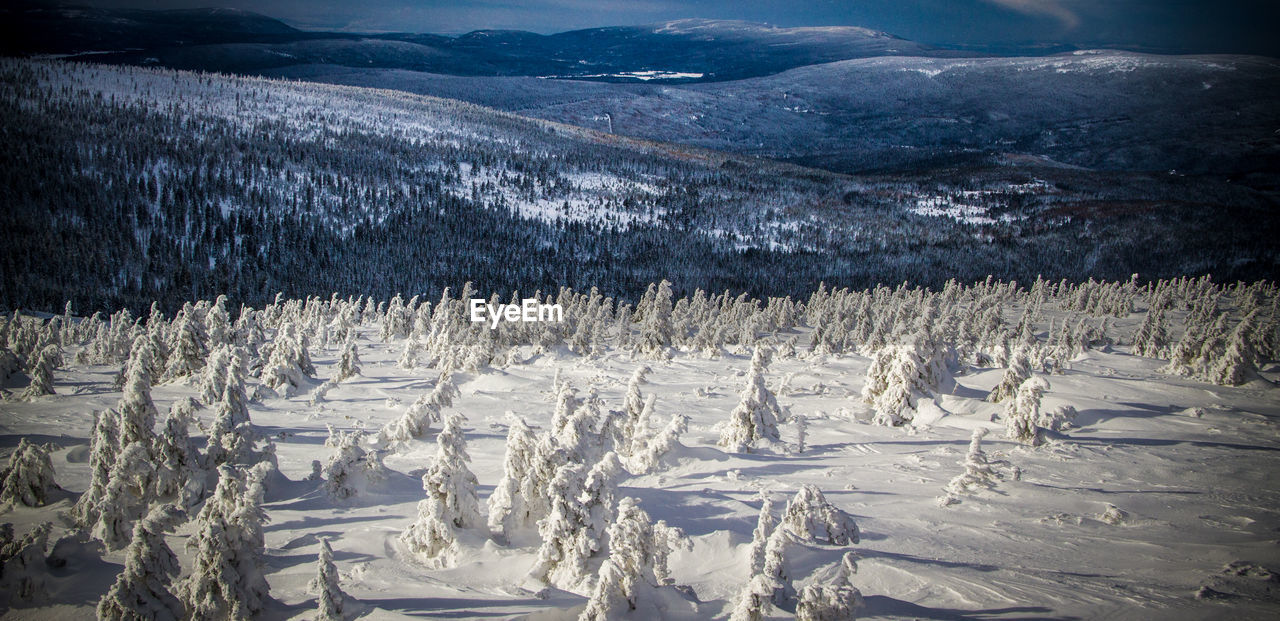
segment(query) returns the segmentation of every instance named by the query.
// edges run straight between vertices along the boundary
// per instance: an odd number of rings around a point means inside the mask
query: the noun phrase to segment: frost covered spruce
[[[802,589],[797,604],[795,617],[797,621],[851,621],[856,619],[857,610],[863,606],[862,593],[853,585],[852,576],[857,573],[856,556],[855,552],[846,552],[842,558],[835,578],[829,582],[809,584]]]
[[[375,451],[368,451],[361,445],[365,435],[363,431],[346,431],[338,430],[329,425],[329,435],[324,445],[334,451],[322,471],[325,492],[334,500],[344,500],[358,495],[371,484],[377,484],[386,478],[386,471],[379,454]]]
[[[54,479],[54,471],[49,451],[44,447],[30,442],[26,437],[19,439],[19,445],[11,455],[7,466],[0,474],[0,511],[19,504],[31,507],[43,506],[49,501],[49,492],[60,489]]]
[[[603,621],[622,618],[649,619],[663,616],[661,610],[655,604],[657,590],[671,583],[668,559],[672,551],[687,547],[682,532],[661,522],[653,524],[649,515],[640,508],[633,498],[624,498],[619,502],[616,520],[608,527],[609,556],[602,564],[587,604],[578,621]]]
[[[178,595],[193,618],[208,619],[221,618],[250,618],[261,612],[269,596],[262,563],[264,544],[262,525],[265,515],[262,509],[262,487],[266,472],[266,463],[244,473],[228,464],[220,467],[217,487],[195,519],[195,531],[186,546],[194,549],[191,573],[178,587]]]
[[[320,537],[320,551],[317,558],[316,569],[317,573],[308,586],[310,591],[318,595],[317,600],[317,610],[315,614],[315,621],[343,621],[343,616],[345,595],[339,586],[339,576],[333,560],[333,552],[327,537]]]
[[[62,357],[56,345],[48,345],[40,350],[30,369],[30,382],[20,397],[28,401],[33,400],[45,395],[55,394],[53,375],[54,370],[62,364]]]
[[[766,384],[764,375],[770,360],[770,350],[758,346],[754,351],[746,386],[741,394],[739,403],[731,413],[727,425],[723,428],[718,444],[733,452],[751,452],[761,441],[775,442],[780,440],[778,426],[784,417],[775,397]]]
[[[97,604],[98,619],[106,621],[181,621],[188,618],[186,607],[172,592],[172,582],[181,572],[178,559],[165,540],[165,534],[185,517],[180,509],[172,505],[161,505],[150,512],[147,517],[136,524],[131,543],[126,552],[125,566],[113,585]]]
[[[1003,414],[1005,422],[1005,434],[1007,438],[1032,446],[1038,446],[1044,442],[1044,429],[1038,425],[1042,419],[1041,410],[1041,402],[1044,391],[1049,389],[1049,383],[1041,377],[1033,377],[1020,385],[1013,398],[1007,404]]]
[[[964,472],[952,479],[944,488],[946,495],[939,499],[939,504],[945,506],[959,502],[959,496],[984,488],[989,488],[993,486],[998,476],[988,461],[985,453],[982,449],[981,443],[987,432],[986,428],[980,428],[973,431],[967,455],[964,462]]]
[[[379,430],[378,437],[380,442],[390,447],[401,446],[428,433],[432,424],[438,424],[441,420],[443,409],[453,405],[453,400],[459,393],[450,373],[446,371],[440,375],[432,391],[421,396],[411,404],[401,416],[385,425]]]
[[[788,547],[796,543],[814,543],[824,545],[846,546],[859,543],[861,533],[852,517],[828,502],[822,492],[812,485],[804,485],[788,503],[779,522],[774,522],[772,501],[764,497],[750,548],[750,563],[752,574],[746,586],[739,592],[730,619],[734,621],[752,621],[762,619],[775,607],[788,607],[796,595],[788,555]]]
[[[484,523],[481,518],[476,488],[477,480],[467,464],[471,460],[466,451],[466,442],[462,429],[464,418],[458,414],[452,414],[446,418],[445,425],[437,437],[437,451],[435,460],[421,479],[427,498],[419,502],[417,520],[399,537],[411,554],[430,567],[450,567],[458,561],[461,550],[459,531],[478,528]]]
[[[590,575],[587,569],[587,560],[605,550],[607,526],[612,522],[616,506],[616,480],[622,470],[617,454],[610,452],[588,470],[584,464],[571,462],[558,468],[547,492],[550,503],[550,510],[547,516],[538,522],[538,531],[543,540],[538,552],[538,559],[530,573],[532,579],[571,590],[579,587]]]
[[[17,603],[35,603],[48,597],[46,586],[48,578],[48,538],[52,528],[52,522],[42,522],[21,538],[15,538],[12,524],[0,525],[0,607]]]
[[[1010,359],[1009,365],[1001,379],[1000,383],[993,389],[988,397],[988,402],[997,403],[1014,396],[1019,386],[1031,376],[1031,369],[1029,357],[1025,349],[1020,348],[1014,352]]]
[[[546,454],[533,430],[523,418],[508,413],[511,423],[508,429],[502,477],[488,501],[488,523],[491,531],[506,540],[518,530],[532,528],[546,512],[544,496],[547,482],[540,480],[539,473],[545,469],[538,467],[549,464],[551,456]]]

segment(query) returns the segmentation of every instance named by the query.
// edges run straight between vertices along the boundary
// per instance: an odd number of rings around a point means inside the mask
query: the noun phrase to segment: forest
[[[668,278],[681,295],[699,288],[760,296],[804,294],[819,287],[904,282],[939,287],[948,279],[1127,278],[1136,272],[1144,281],[1188,273],[1211,274],[1218,280],[1275,278],[1277,230],[1268,196],[1243,186],[1156,175],[1137,176],[1052,169],[951,168],[928,175],[849,176],[679,146],[622,138],[450,101],[378,90],[150,69],[11,59],[0,62],[0,136],[12,147],[0,153],[3,237],[0,242],[0,307],[58,312],[66,299],[83,312],[128,307],[141,315],[153,300],[172,313],[186,300],[225,294],[235,304],[262,305],[277,295],[432,295],[470,280],[484,290],[554,291],[558,286],[597,287],[608,295],[635,301],[649,282]],[[958,202],[993,217],[954,217],[936,205]]]

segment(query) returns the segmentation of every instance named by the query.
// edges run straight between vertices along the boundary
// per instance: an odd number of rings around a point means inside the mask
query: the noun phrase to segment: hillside
[[[939,59],[912,57],[874,58],[813,65],[754,79],[687,85],[607,85],[568,81],[544,83],[518,78],[470,78],[327,66],[291,66],[268,74],[312,81],[389,88],[466,100],[527,115],[605,131],[611,121],[615,133],[783,159],[841,172],[922,170],[942,165],[990,161],[1003,152],[1015,152],[1088,168],[1235,175],[1280,170],[1280,70],[1280,60],[1239,56],[1155,56],[1112,50],[1027,58]]]
[[[1225,279],[1276,275],[1276,223],[1271,196],[1243,185],[1170,175],[1117,175],[1075,170],[1032,159],[1011,167],[942,169],[927,177],[853,177],[665,143],[646,142],[507,114],[459,102],[389,91],[133,68],[9,60],[0,65],[0,136],[15,148],[0,153],[0,179],[10,198],[3,217],[0,305],[55,310],[68,298],[84,309],[129,306],[140,312],[155,298],[168,308],[191,296],[225,293],[237,302],[264,303],[277,291],[298,295],[319,292],[434,293],[467,279],[485,287],[551,291],[561,286],[599,287],[609,295],[634,299],[648,282],[667,276],[683,292],[699,287],[771,295],[808,291],[823,281],[841,286],[894,282],[940,285],[948,279],[977,280],[991,274],[1008,278],[1162,277],[1206,272]]]

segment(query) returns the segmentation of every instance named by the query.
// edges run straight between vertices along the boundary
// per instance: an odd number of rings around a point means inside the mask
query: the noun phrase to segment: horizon
[[[1249,54],[1280,57],[1280,42],[1273,39],[1268,25],[1280,18],[1280,6],[1253,0],[1232,0],[1217,3],[1193,2],[1070,0],[879,0],[854,3],[829,0],[805,3],[766,0],[747,6],[725,0],[618,2],[585,2],[581,0],[546,0],[517,4],[493,0],[438,1],[434,0],[372,0],[357,7],[335,0],[226,0],[214,3],[203,0],[86,0],[65,4],[108,9],[173,10],[207,8],[239,9],[273,18],[299,30],[356,34],[412,33],[457,36],[477,31],[521,31],[547,35],[597,28],[642,26],[686,19],[750,22],[784,28],[807,27],[859,27],[884,32],[925,45],[948,48],[1033,49],[1038,47],[1117,48],[1180,54]]]

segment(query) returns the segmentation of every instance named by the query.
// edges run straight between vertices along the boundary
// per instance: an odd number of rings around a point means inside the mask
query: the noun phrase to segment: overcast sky
[[[300,28],[373,32],[400,31],[453,34],[486,28],[518,29],[546,33],[601,26],[641,24],[690,17],[751,20],[786,26],[819,25],[852,25],[869,27],[930,44],[1067,43],[1077,45],[1132,45],[1200,52],[1247,52],[1280,55],[1277,30],[1280,19],[1280,1],[1274,0],[789,0],[193,0],[67,0],[71,3],[116,7],[154,8],[235,7],[267,14]]]

